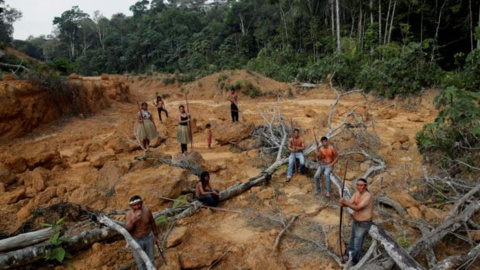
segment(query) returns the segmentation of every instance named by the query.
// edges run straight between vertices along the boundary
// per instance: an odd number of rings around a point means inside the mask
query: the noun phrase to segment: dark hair
[[[324,141],[328,141],[328,138],[325,136],[324,135],[321,139],[322,143]]]
[[[179,106],[179,110],[181,108],[185,108],[183,104],[182,104],[180,105]]]
[[[129,201],[131,203],[137,200],[143,201],[142,200],[142,199],[139,195],[135,195],[131,197]]]
[[[294,132],[300,132],[300,131],[297,127],[296,129],[295,127]]]
[[[160,96],[155,97],[158,99],[156,100],[162,100],[162,97]]]
[[[210,122],[209,124],[208,122],[206,125],[206,128],[210,128],[211,126]]]
[[[209,172],[205,171],[203,171],[200,175],[200,181],[203,185],[205,182],[208,175],[209,178]]]
[[[147,102],[143,102],[142,101],[141,106],[146,105],[148,106]]]

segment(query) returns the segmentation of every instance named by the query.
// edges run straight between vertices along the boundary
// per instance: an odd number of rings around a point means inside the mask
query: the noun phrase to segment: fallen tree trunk
[[[460,268],[458,267],[462,265],[463,265],[467,262],[474,260],[479,256],[480,252],[480,244],[476,246],[476,247],[469,251],[467,255],[463,256],[459,255],[451,256],[445,259],[438,263],[433,267],[432,266],[431,270],[451,270]]]
[[[12,237],[0,240],[0,252],[3,252],[30,246],[44,241],[50,238],[55,232],[53,228],[46,228],[41,230],[22,234]]]
[[[42,243],[22,249],[8,252],[0,255],[0,269],[6,269],[17,268],[21,266],[29,264],[44,258],[46,254],[54,248],[53,246]],[[73,241],[66,243],[62,246],[69,252],[77,251],[89,246],[96,242],[100,242],[111,238],[119,234],[115,231],[107,227],[106,228],[96,229],[84,232],[69,238]]]
[[[369,231],[370,236],[374,239],[381,243],[388,254],[394,261],[400,269],[406,269],[410,270],[419,269],[426,269],[413,259],[403,248],[399,246],[397,242],[390,237],[384,230],[378,227],[373,223]]]

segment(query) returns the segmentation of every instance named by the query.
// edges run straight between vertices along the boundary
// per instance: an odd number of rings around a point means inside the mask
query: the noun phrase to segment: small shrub
[[[63,262],[65,258],[71,258],[72,256],[63,248],[62,244],[69,242],[74,242],[71,238],[60,237],[61,231],[61,225],[66,217],[63,217],[53,224],[47,223],[42,223],[43,226],[48,227],[52,227],[55,233],[49,239],[47,246],[51,249],[46,253],[45,258],[47,260],[55,260],[61,263]]]

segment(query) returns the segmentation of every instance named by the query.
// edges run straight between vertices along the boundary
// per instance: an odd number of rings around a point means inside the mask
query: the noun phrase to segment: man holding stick
[[[159,235],[158,228],[153,217],[152,213],[147,206],[144,206],[141,196],[136,195],[130,198],[129,207],[125,216],[125,228],[132,236],[139,246],[143,249],[153,263],[154,255],[154,244],[157,240]],[[146,266],[140,257],[136,254],[134,254],[135,259],[139,270],[146,270]]]
[[[361,258],[362,247],[364,239],[372,225],[374,200],[372,194],[368,191],[366,179],[361,178],[356,181],[356,186],[357,190],[349,201],[345,200],[343,197],[339,200],[341,207],[350,207],[353,211],[353,222],[352,231],[348,247],[342,259],[344,262],[348,261],[348,257],[350,252],[352,253],[352,261],[353,265],[357,264]]]

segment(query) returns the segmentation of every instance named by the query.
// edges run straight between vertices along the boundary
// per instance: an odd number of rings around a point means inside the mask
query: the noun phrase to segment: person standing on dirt
[[[141,197],[137,195],[130,197],[128,209],[125,216],[125,228],[131,235],[135,241],[149,257],[152,262],[154,258],[154,244],[159,238],[158,228],[151,212],[147,206],[143,205],[143,201]],[[134,253],[134,256],[139,270],[146,270],[146,266],[138,254]]]
[[[303,140],[300,137],[300,133],[299,129],[294,129],[293,136],[289,139],[288,144],[288,148],[290,152],[290,154],[288,162],[287,178],[286,182],[290,182],[293,174],[293,170],[297,157],[299,160],[299,165],[298,172],[302,172],[301,171],[305,163],[305,159],[303,154],[304,146]]]
[[[179,120],[179,124],[177,134],[177,139],[178,141],[181,145],[181,149],[182,153],[183,153],[187,152],[187,148],[188,144],[190,141],[190,135],[188,125],[190,121],[190,115],[188,115],[185,111],[185,109],[184,105],[180,105],[179,108],[180,114],[178,120]]]
[[[231,89],[230,93],[228,94],[227,98],[231,103],[231,112],[232,122],[234,123],[239,121],[239,116],[238,101],[238,97],[235,91],[235,89]]]
[[[140,111],[137,114],[138,119],[138,123],[136,123],[135,130],[135,135],[137,140],[141,143],[144,150],[147,150],[151,141],[159,137],[155,126],[151,112],[148,109],[148,105],[146,102],[142,102]]]
[[[334,147],[330,145],[327,137],[322,137],[321,142],[322,146],[317,150],[318,166],[317,170],[314,176],[315,188],[315,194],[321,194],[321,188],[320,179],[323,172],[325,175],[325,186],[326,192],[325,196],[329,199],[331,191],[331,186],[330,175],[333,170],[335,164],[338,160],[338,153]]]
[[[210,181],[209,183],[210,178],[209,173],[205,171],[203,171],[200,176],[200,180],[196,183],[195,193],[197,200],[203,203],[208,206],[217,206],[219,202],[219,193],[210,186]]]
[[[341,207],[350,207],[353,211],[353,222],[352,231],[349,244],[344,256],[342,258],[344,262],[348,261],[348,257],[350,252],[352,253],[352,264],[354,265],[358,263],[361,258],[361,255],[364,239],[372,224],[374,200],[372,194],[368,191],[366,179],[361,178],[356,181],[356,186],[357,190],[353,195],[349,202],[343,198],[339,200]]]
[[[167,118],[168,118],[168,112],[165,108],[165,103],[162,98],[161,96],[157,96],[156,100],[155,105],[157,109],[159,117],[159,120],[162,124],[162,121],[161,112],[164,111]]]
[[[205,132],[206,138],[208,149],[211,149],[212,136],[212,132],[211,125],[212,124],[208,123],[207,122]]]

